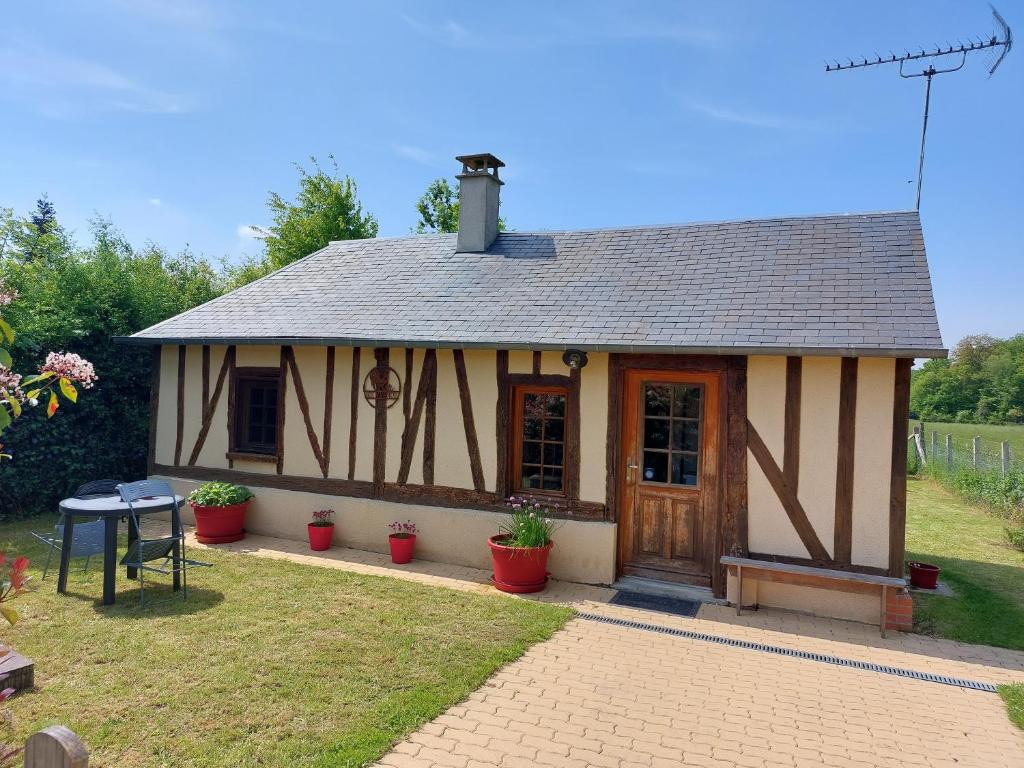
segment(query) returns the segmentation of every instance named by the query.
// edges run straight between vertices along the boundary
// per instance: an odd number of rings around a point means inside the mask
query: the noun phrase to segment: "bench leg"
[[[882,639],[886,638],[887,610],[887,587],[883,585],[881,588],[880,628]]]

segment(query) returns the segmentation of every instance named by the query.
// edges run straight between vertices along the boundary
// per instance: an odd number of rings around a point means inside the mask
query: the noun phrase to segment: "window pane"
[[[668,385],[655,385],[649,384],[645,385],[644,404],[644,413],[649,416],[668,416],[670,407],[671,389]]]
[[[672,450],[698,451],[699,442],[699,422],[695,420],[673,420],[672,427]]]
[[[559,467],[563,465],[563,445],[559,443],[544,443],[543,462],[546,466],[557,466]]]
[[[524,439],[532,439],[539,440],[542,436],[542,420],[538,418],[524,418],[523,433]]]
[[[557,468],[545,467],[543,481],[543,489],[551,491],[562,491],[563,472],[561,468]]]
[[[645,421],[643,447],[648,448],[667,449],[669,442],[669,425],[670,423],[668,419],[661,419],[647,418]]]
[[[521,469],[521,488],[539,488],[541,481],[541,468],[538,466],[533,466],[523,465]]]
[[[645,451],[644,455],[643,470],[643,480],[650,482],[668,482],[668,462],[669,454],[649,451]]]
[[[679,485],[693,486],[697,485],[697,477],[698,463],[697,454],[684,453],[682,454],[672,454],[672,483]]]
[[[564,420],[552,418],[544,421],[544,440],[551,441],[562,442],[564,439]]]
[[[564,417],[565,413],[565,395],[550,394],[547,397],[546,409],[545,410],[547,416],[554,417]]]
[[[674,392],[673,413],[674,417],[681,417],[696,418],[700,416],[700,407],[702,388],[698,386],[688,385],[675,385],[673,388]]]
[[[541,443],[538,442],[524,441],[522,449],[522,462],[528,464],[541,464]]]
[[[546,409],[546,395],[538,393],[525,393],[523,403],[524,417],[528,419],[541,419],[545,415]]]

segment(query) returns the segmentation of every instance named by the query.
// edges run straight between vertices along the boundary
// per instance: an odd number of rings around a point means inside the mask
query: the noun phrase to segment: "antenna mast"
[[[863,56],[859,62],[849,58],[846,63],[835,61],[826,64],[825,72],[833,72],[889,64],[899,64],[899,73],[902,78],[924,77],[926,83],[924,109],[917,180],[917,188],[915,209],[919,210],[922,190],[926,138],[928,123],[932,78],[936,75],[956,72],[963,68],[969,54],[984,51],[994,55],[1001,48],[989,69],[989,78],[995,72],[1012,47],[1012,31],[996,9],[990,5],[994,19],[1000,30],[1000,36],[993,34],[986,38],[969,39],[967,43],[958,42],[956,46],[947,43],[946,47],[938,46],[927,51],[923,48],[914,53],[907,51],[901,57],[891,52],[889,57],[875,56],[872,60]],[[907,72],[904,68],[907,62],[928,59],[927,67],[920,72]],[[935,68],[936,60],[943,61],[942,57],[959,57],[958,61],[942,68]]]

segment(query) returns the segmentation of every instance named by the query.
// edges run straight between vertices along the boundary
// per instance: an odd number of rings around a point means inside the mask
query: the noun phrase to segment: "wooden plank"
[[[383,491],[378,496],[371,481],[271,474],[219,468],[174,466],[157,464],[154,469],[154,475],[202,481],[221,480],[246,485],[257,489],[261,487],[353,498],[380,498],[386,501],[452,508],[504,512],[508,511],[505,500],[490,492],[442,486],[385,484]],[[581,502],[574,512],[563,511],[550,513],[553,518],[599,522],[603,521],[605,512],[603,503]]]
[[[278,375],[278,400],[276,414],[276,435],[277,453],[276,472],[279,476],[283,473],[285,437],[285,422],[287,375],[287,360],[291,352],[291,347],[286,345],[280,348]]]
[[[533,375],[537,376],[541,375],[542,352],[538,351],[534,351],[532,357],[532,371]]]
[[[186,353],[187,347],[183,345],[178,345],[177,392],[176,437],[174,457],[174,464],[180,466],[183,443],[184,421],[185,379]]]
[[[287,364],[291,374],[301,414],[303,418],[309,444],[323,476],[327,477],[327,469],[323,453],[312,423],[308,401],[292,347],[287,347],[286,358]],[[279,442],[283,439],[283,435],[278,438]]]
[[[474,420],[471,397],[465,363],[464,354],[461,349],[454,349],[453,354],[463,420],[471,471],[475,490],[481,491],[485,490],[485,486],[479,447]]]
[[[400,465],[397,483],[403,485],[407,483],[409,474],[411,470],[411,463],[422,415],[427,399],[434,367],[436,366],[436,355],[425,355],[421,369],[419,382],[415,399],[410,416],[406,422],[402,437]]]
[[[842,358],[840,384],[839,405],[837,470],[834,527],[834,561],[847,565],[852,559],[853,501],[854,487],[855,439],[858,362],[856,358]]]
[[[564,424],[566,431],[564,449],[565,492],[570,509],[575,509],[580,497],[580,423],[581,369],[570,369],[566,419]]]
[[[824,561],[831,561],[830,556],[818,537],[794,491],[790,488],[783,474],[754,426],[748,419],[747,428],[748,447],[779,499],[799,537],[812,558]]]
[[[437,398],[437,363],[435,350],[430,349],[425,352],[424,362],[429,356],[430,360],[430,377],[426,396],[423,459],[423,484],[430,486],[434,484],[434,478],[437,412],[436,404]]]
[[[229,371],[232,370],[235,353],[235,349],[233,345],[226,348],[224,357],[218,375],[212,398],[208,396],[202,416],[201,428],[190,455],[188,462],[189,466],[195,465],[201,452],[210,429],[225,381],[228,377]],[[229,421],[229,430],[233,425]]]
[[[749,552],[747,556],[751,559],[761,561],[806,566],[812,568],[854,572],[882,576],[888,575],[888,569],[870,566],[853,564],[841,564],[833,561],[817,560],[810,558],[753,552]]]
[[[323,471],[324,478],[328,476],[331,456],[331,442],[333,419],[334,384],[335,374],[335,357],[336,351],[334,346],[327,346],[326,353],[325,402],[324,409],[323,442],[323,454],[324,458]]]
[[[357,440],[357,424],[361,383],[360,370],[361,347],[353,347],[352,352],[351,387],[350,392],[350,413],[348,459],[348,471],[347,475],[349,480],[354,480],[356,462]]]
[[[901,587],[906,585],[902,580],[885,577],[876,577],[839,571],[819,571],[815,573],[799,572],[788,570],[774,570],[757,561],[752,561],[752,565],[745,561],[741,564],[728,564],[729,569],[742,568],[744,577],[762,581],[863,594],[877,594],[881,587]]]
[[[497,398],[496,407],[496,441],[497,452],[496,493],[499,498],[507,498],[510,494],[508,481],[509,471],[510,415],[509,354],[507,350],[496,350],[496,361]]]
[[[802,358],[798,356],[787,356],[784,420],[783,474],[794,493],[798,493],[799,481],[801,407],[802,369]]]
[[[152,475],[152,469],[156,462],[156,448],[159,402],[159,397],[162,361],[162,346],[151,346],[150,358],[151,372],[149,410],[149,428],[147,462],[147,472]]]
[[[385,482],[387,442],[387,404],[375,400],[374,407],[374,437],[373,460],[373,480],[374,496],[379,498],[383,493]],[[386,378],[390,352],[389,348],[375,348],[374,353],[377,368],[383,370]]]
[[[895,366],[893,421],[891,456],[889,535],[889,576],[902,576],[904,569],[905,547],[906,497],[907,472],[906,463],[910,393],[910,380],[913,359],[898,359]]]
[[[201,365],[202,373],[201,399],[202,405],[201,413],[206,414],[210,400],[210,345],[202,345],[202,363]]]

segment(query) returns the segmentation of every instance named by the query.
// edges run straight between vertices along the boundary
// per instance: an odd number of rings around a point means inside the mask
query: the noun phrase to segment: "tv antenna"
[[[968,38],[967,43],[957,40],[957,45],[936,46],[928,50],[921,48],[916,52],[905,50],[904,55],[898,55],[890,51],[890,56],[886,57],[876,54],[874,58],[863,57],[859,60],[847,59],[846,63],[835,61],[826,64],[825,72],[834,72],[890,64],[899,64],[899,76],[906,79],[924,77],[926,83],[923,120],[917,180],[916,209],[920,209],[926,136],[927,132],[932,78],[937,75],[955,72],[963,68],[970,53],[987,52],[991,63],[988,70],[990,78],[1010,51],[1013,43],[1011,29],[996,9],[990,5],[994,19],[1000,30],[999,35],[994,33],[987,37]],[[908,63],[927,59],[925,68],[919,72],[905,70]],[[947,66],[935,67],[936,63],[948,62]]]

